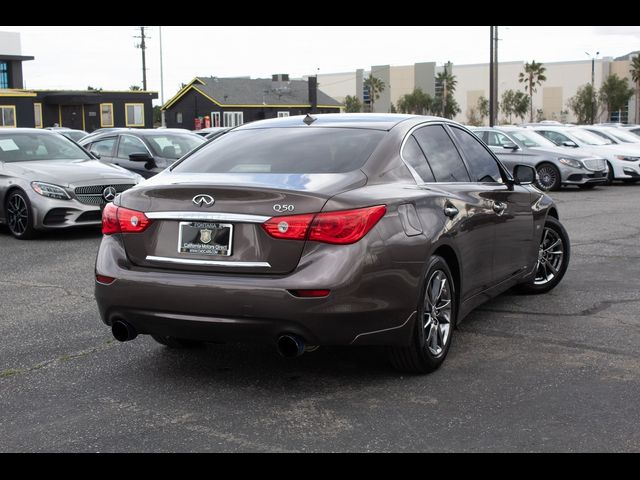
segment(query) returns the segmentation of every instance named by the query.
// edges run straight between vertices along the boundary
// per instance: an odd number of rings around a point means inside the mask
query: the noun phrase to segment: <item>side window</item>
[[[145,153],[148,151],[146,147],[143,142],[139,139],[135,137],[127,135],[122,135],[119,142],[117,156],[119,158],[128,159],[130,154],[135,153]]]
[[[94,142],[89,146],[87,148],[92,151],[102,156],[112,157],[116,139],[115,137],[105,139]]]
[[[514,143],[510,139],[503,134],[499,132],[488,132],[488,141],[486,141],[487,145],[492,146],[502,147],[504,145],[510,143]]]
[[[560,133],[553,131],[536,131],[540,134],[557,145],[562,145],[562,143],[566,141],[570,141],[570,139],[564,135]]]
[[[454,136],[461,148],[470,170],[471,176],[473,181],[482,182],[502,182],[502,177],[497,163],[493,157],[479,141],[465,131],[459,128],[451,127]]]
[[[407,140],[402,151],[402,157],[415,171],[417,175],[421,178],[422,182],[434,182],[435,179],[425,157],[416,140],[412,135]]]
[[[420,146],[426,157],[437,182],[469,182],[470,178],[465,166],[458,152],[449,136],[441,125],[430,125],[416,130],[414,134]]]

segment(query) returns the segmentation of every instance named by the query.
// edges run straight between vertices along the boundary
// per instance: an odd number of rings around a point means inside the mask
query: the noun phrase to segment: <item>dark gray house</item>
[[[309,80],[290,80],[287,74],[280,74],[268,79],[202,77],[197,77],[187,84],[172,98],[164,106],[167,127],[178,128],[197,129],[209,126],[235,126],[257,120],[311,113],[339,113],[342,106],[339,102],[317,89],[317,79],[311,76]]]

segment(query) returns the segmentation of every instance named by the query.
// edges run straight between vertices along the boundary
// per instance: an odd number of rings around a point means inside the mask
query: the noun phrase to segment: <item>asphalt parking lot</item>
[[[400,375],[389,367],[382,348],[322,348],[297,359],[282,359],[271,346],[213,345],[190,351],[168,350],[145,336],[123,344],[113,341],[109,329],[100,322],[93,298],[93,264],[100,239],[99,230],[85,230],[48,234],[35,241],[16,241],[0,226],[0,452],[85,451],[497,451],[640,451],[640,222],[640,185],[619,185],[589,191],[567,189],[553,194],[572,241],[572,259],[567,275],[558,288],[544,296],[503,295],[471,314],[456,332],[447,362],[436,373],[425,376]]]

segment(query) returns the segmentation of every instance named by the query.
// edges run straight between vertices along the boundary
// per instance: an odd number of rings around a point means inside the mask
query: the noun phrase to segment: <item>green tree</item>
[[[384,82],[380,78],[374,77],[371,73],[368,78],[364,80],[364,85],[369,88],[370,106],[370,111],[373,112],[374,108],[375,101],[380,98],[380,94],[384,91],[386,86]]]
[[[501,107],[502,111],[507,117],[509,123],[512,123],[512,116],[514,115],[522,120],[524,120],[530,104],[530,98],[524,93],[520,91],[515,91],[510,89],[503,92],[501,99]]]
[[[428,94],[422,91],[420,87],[414,89],[411,93],[403,95],[397,102],[397,110],[402,113],[422,115],[428,114],[431,110],[433,102],[433,98]]]
[[[599,101],[592,84],[588,83],[579,87],[575,95],[567,100],[567,105],[569,108],[577,118],[577,123],[582,124],[593,123],[593,111],[598,109]]]
[[[140,91],[142,90],[140,86],[136,85],[131,85],[129,88],[130,91]]]
[[[489,112],[489,101],[484,96],[480,96],[477,101],[475,106],[468,109],[467,114],[467,124],[475,126],[480,126],[484,124],[484,119],[488,116]]]
[[[637,55],[632,59],[630,72],[632,79],[635,84],[636,92],[636,102],[635,123],[640,123],[640,55]]]
[[[350,113],[356,113],[362,111],[362,103],[358,97],[356,96],[347,95],[345,98],[345,112]]]
[[[159,106],[154,106],[153,109],[153,122],[154,126],[160,126],[161,124],[161,107]]]
[[[530,121],[533,122],[533,95],[537,90],[537,86],[540,86],[543,82],[547,80],[546,76],[544,74],[546,70],[542,63],[537,63],[533,59],[531,63],[525,62],[524,71],[519,73],[519,82],[525,84],[525,92],[528,92],[530,99]]]
[[[623,108],[628,102],[634,93],[633,89],[628,86],[628,82],[626,78],[622,79],[617,76],[617,74],[613,74],[608,76],[601,86],[599,93],[599,97],[602,104],[606,106],[608,116],[611,117],[612,113]]]
[[[443,86],[436,94],[432,107],[432,112],[433,114],[447,118],[452,118],[462,111],[454,97],[457,83],[456,77],[446,67],[445,70],[436,74],[436,84]]]
[[[484,118],[488,116],[489,114],[489,101],[486,97],[482,96],[480,96],[477,101],[476,104],[477,109],[482,121],[484,121]]]

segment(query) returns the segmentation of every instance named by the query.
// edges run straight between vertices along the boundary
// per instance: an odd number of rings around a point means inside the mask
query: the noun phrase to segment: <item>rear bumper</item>
[[[353,245],[345,246],[322,245],[307,249],[295,271],[286,275],[216,274],[136,267],[129,263],[118,235],[104,237],[98,254],[96,272],[117,279],[110,285],[96,283],[95,294],[102,320],[107,325],[118,319],[128,321],[140,334],[154,334],[205,341],[273,342],[283,333],[297,334],[313,345],[407,345],[410,341],[423,266],[415,263],[399,266],[380,253],[375,259],[367,251],[370,245],[368,237]],[[322,298],[300,298],[290,294],[289,289],[331,289],[329,296]]]

